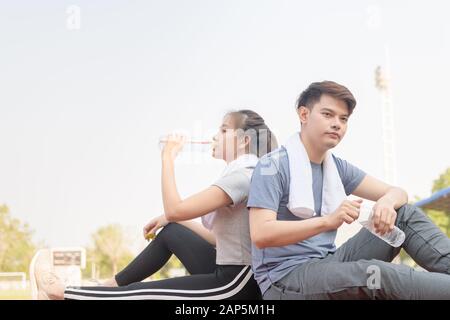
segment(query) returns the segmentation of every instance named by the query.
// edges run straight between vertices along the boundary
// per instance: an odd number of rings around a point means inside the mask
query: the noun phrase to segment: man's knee
[[[401,222],[405,222],[409,220],[414,214],[417,214],[424,215],[423,211],[418,207],[414,205],[410,204],[405,204],[396,210],[397,212],[397,224]]]

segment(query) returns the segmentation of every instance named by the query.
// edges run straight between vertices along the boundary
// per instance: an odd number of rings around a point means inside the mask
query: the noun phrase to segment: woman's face
[[[226,115],[223,119],[222,123],[217,134],[213,137],[212,152],[212,156],[217,159],[224,160],[227,162],[230,162],[236,159],[240,154],[245,153],[245,146],[241,143],[237,144],[241,140],[237,136],[237,132],[236,128],[235,121],[231,115]]]

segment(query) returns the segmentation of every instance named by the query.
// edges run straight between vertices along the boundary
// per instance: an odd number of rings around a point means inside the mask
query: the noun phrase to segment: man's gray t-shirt
[[[280,247],[269,247],[261,249],[252,244],[252,267],[255,278],[258,283],[263,294],[272,284],[286,275],[294,268],[312,258],[322,258],[336,250],[335,244],[336,230],[322,233],[300,242]],[[286,149],[282,147],[261,158],[252,175],[247,208],[251,207],[269,209],[277,212],[277,220],[303,220],[290,212],[288,208],[290,179],[289,168],[289,161]],[[332,155],[347,195],[351,194],[365,176],[364,172],[346,161]],[[313,190],[315,211],[320,217],[322,200],[323,172],[322,165],[311,162],[313,182]]]
[[[212,184],[223,190],[232,200],[234,204],[217,209],[213,223],[212,230],[216,239],[216,263],[219,265],[251,265],[251,243],[249,227],[249,217],[248,210],[246,206],[253,168],[243,168],[234,171],[222,177]]]

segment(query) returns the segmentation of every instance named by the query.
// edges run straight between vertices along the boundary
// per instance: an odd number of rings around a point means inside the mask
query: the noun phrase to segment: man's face
[[[322,95],[319,101],[313,106],[312,111],[304,107],[300,107],[298,111],[302,124],[303,122],[302,130],[314,144],[322,149],[327,150],[335,147],[343,138],[346,132],[349,115],[347,104],[343,101],[332,97],[328,95]]]

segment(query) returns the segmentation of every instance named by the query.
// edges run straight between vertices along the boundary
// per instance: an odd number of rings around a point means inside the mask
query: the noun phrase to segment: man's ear
[[[301,107],[297,108],[297,113],[299,117],[299,119],[301,123],[302,124],[306,123],[309,117],[310,111],[307,107],[303,106],[299,106]]]

